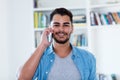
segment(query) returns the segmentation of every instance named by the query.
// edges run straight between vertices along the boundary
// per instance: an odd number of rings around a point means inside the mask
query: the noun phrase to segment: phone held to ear
[[[48,38],[48,42],[52,42],[52,33],[49,33]]]

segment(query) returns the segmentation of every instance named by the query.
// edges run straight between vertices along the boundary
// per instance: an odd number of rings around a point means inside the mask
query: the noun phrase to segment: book
[[[35,34],[35,46],[36,48],[39,44],[41,40],[41,36],[43,31],[36,31]]]
[[[108,23],[111,24],[112,24],[112,20],[109,14],[106,15],[106,16],[108,20]]]
[[[101,13],[101,21],[103,25],[108,25],[109,23],[107,17],[107,15],[103,13],[102,15]]]
[[[85,35],[86,34],[81,34],[80,37],[81,37],[80,40],[81,38],[80,42],[81,46],[87,46],[87,39]]]
[[[77,36],[79,35],[73,35],[73,37],[71,39],[73,40],[71,41],[74,46],[77,46]]]
[[[111,74],[112,80],[117,80],[117,79],[115,74]]]
[[[38,19],[38,28],[42,28],[42,14],[44,13],[40,12],[37,14],[39,14]]]
[[[87,46],[87,39],[84,33],[80,34],[74,34],[72,38],[70,39],[72,39],[71,42],[74,46]]]
[[[42,16],[42,26],[43,28],[47,27],[47,17],[44,13]]]
[[[79,15],[74,15],[73,18],[73,23],[86,23],[86,16],[83,14]]]
[[[47,16],[41,12],[37,13],[39,14],[38,19],[38,28],[45,28],[47,25]]]
[[[95,16],[98,23],[98,25],[102,25],[100,17],[100,14],[96,12],[95,11]]]
[[[116,25],[115,19],[113,17],[111,12],[108,12],[107,17],[109,21],[109,23],[114,25],[115,23]]]
[[[105,78],[107,77],[103,74],[99,74],[99,80],[107,80]]]
[[[97,20],[95,14],[95,13],[96,12],[92,11],[90,13],[90,18],[91,26],[99,25],[98,24]]]
[[[38,12],[36,10],[34,13],[34,28],[38,28]]]
[[[115,18],[116,23],[119,24],[120,24],[120,19],[117,13],[118,12],[114,12],[112,13],[114,20]]]
[[[37,8],[37,0],[34,0],[34,8]]]
[[[120,12],[117,12],[117,13],[120,19]]]

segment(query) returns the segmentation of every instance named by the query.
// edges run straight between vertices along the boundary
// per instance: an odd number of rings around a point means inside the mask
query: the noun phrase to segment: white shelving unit
[[[56,2],[55,0],[49,1],[42,0],[44,1],[40,0],[38,0],[38,7],[33,9],[33,12],[38,12],[38,16],[40,12],[46,15],[48,20],[49,18],[49,16],[52,10],[58,7],[64,7],[72,11],[73,15],[76,16],[80,16],[78,15],[83,16],[85,16],[86,19],[86,13],[87,15],[86,10],[86,2],[84,1],[80,1],[74,0],[76,1],[71,1],[70,3],[70,0],[68,4],[67,0],[63,2],[65,3],[63,5],[62,1],[58,1]],[[89,44],[88,45],[88,40],[87,25],[87,20],[85,20],[85,23],[81,24],[74,24],[74,32],[75,32],[77,31],[77,33],[78,34],[74,33],[73,34],[72,38],[73,37],[77,35],[79,38],[81,36],[82,38],[84,33],[85,39],[87,39],[86,42],[82,41],[83,42],[79,43],[81,42],[77,43],[74,44],[77,45],[80,43],[80,44],[81,45],[83,45],[78,47],[87,49]],[[34,29],[35,35],[35,44],[36,46],[34,47],[37,47],[39,43],[40,40],[39,39],[41,35],[36,35],[36,32],[44,30],[46,28],[36,28]],[[47,22],[47,25],[49,24],[49,19]],[[71,37],[71,42],[73,42],[72,39]],[[44,3],[46,5],[41,5]],[[45,26],[47,27],[49,26]],[[73,4],[74,3],[76,4]],[[39,26],[39,23],[38,24]]]
[[[120,3],[113,3],[109,4],[96,4],[98,5],[93,4],[92,6],[92,3],[90,8],[102,8],[111,7],[120,6]]]
[[[117,80],[119,80],[120,78],[120,68],[119,70],[120,64],[116,62],[119,60],[119,57],[116,56],[120,56],[120,52],[118,48],[120,47],[120,41],[119,43],[120,37],[119,38],[120,30],[120,24],[107,24],[103,25],[99,25],[91,26],[90,24],[90,32],[91,36],[90,37],[92,50],[95,54],[97,63],[97,73],[102,74],[105,76],[106,76],[107,80],[112,80],[107,77],[111,77],[111,74],[115,74],[117,78]],[[102,2],[102,1],[98,3],[97,2],[96,0],[91,0],[89,5],[89,12],[90,10],[89,14],[92,11],[102,14],[106,14],[110,12],[113,13],[120,12],[120,3],[116,3]],[[90,15],[88,15],[88,18],[90,18]],[[95,3],[96,1],[96,5]],[[88,22],[90,22],[89,20]]]
[[[101,73],[109,75],[113,73],[117,74],[120,74],[120,68],[119,70],[120,64],[116,63],[119,58],[116,56],[120,56],[117,52],[120,53],[120,52],[118,48],[119,47],[120,43],[119,43],[115,42],[117,41],[119,42],[120,38],[118,35],[119,33],[120,35],[120,24],[100,25],[91,26],[90,12],[92,11],[103,14],[103,13],[114,12],[120,12],[120,3],[110,3],[105,1],[87,0],[79,0],[69,1],[69,3],[68,4],[68,0],[64,0],[64,4],[63,5],[62,1],[56,2],[56,0],[48,1],[47,3],[47,0],[38,0],[39,2],[39,7],[33,9],[33,12],[38,11],[36,12],[41,12],[45,13],[49,12],[58,7],[64,7],[70,10],[79,10],[79,12],[77,13],[84,14],[86,17],[86,24],[81,27],[82,26],[74,26],[75,30],[73,34],[80,34],[85,33],[87,41],[87,46],[79,47],[85,49],[86,49],[93,53],[95,55],[97,62],[97,73]],[[114,56],[113,53],[114,51],[116,54],[114,58],[113,59],[115,60],[110,60],[109,56]],[[42,29],[37,29],[33,30],[36,31],[34,32],[44,30],[44,28]],[[112,47],[108,44],[111,44],[113,41],[115,46]],[[115,66],[116,66],[114,70],[112,70],[115,64]],[[44,3],[46,5],[41,5]],[[114,38],[116,39],[112,39],[112,37]],[[114,63],[114,65],[111,64]],[[117,37],[114,36],[116,35]],[[116,46],[117,48],[115,48]],[[74,16],[74,13],[73,14]]]

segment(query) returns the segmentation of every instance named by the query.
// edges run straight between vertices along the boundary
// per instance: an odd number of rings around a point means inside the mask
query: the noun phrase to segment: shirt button
[[[53,62],[53,60],[50,60],[50,62]]]
[[[47,74],[48,74],[47,70],[46,73]]]
[[[38,80],[37,76],[35,79],[36,80]]]

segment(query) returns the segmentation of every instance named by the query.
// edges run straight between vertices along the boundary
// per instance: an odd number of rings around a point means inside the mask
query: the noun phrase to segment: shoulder
[[[83,49],[73,46],[73,49],[74,53],[81,57],[85,59],[87,59],[91,60],[91,59],[95,60],[95,56],[93,55],[94,54],[89,51],[84,49]]]
[[[94,54],[89,51],[84,49],[83,49],[75,47],[73,47],[73,54],[74,54],[78,57],[76,57],[78,62],[81,62],[79,63],[83,65],[81,66],[87,69],[94,69],[95,72],[96,66],[96,60],[95,55],[92,55]]]
[[[49,46],[45,49],[45,50],[43,54],[43,56],[47,56],[53,54],[54,52],[52,45],[51,45]]]

